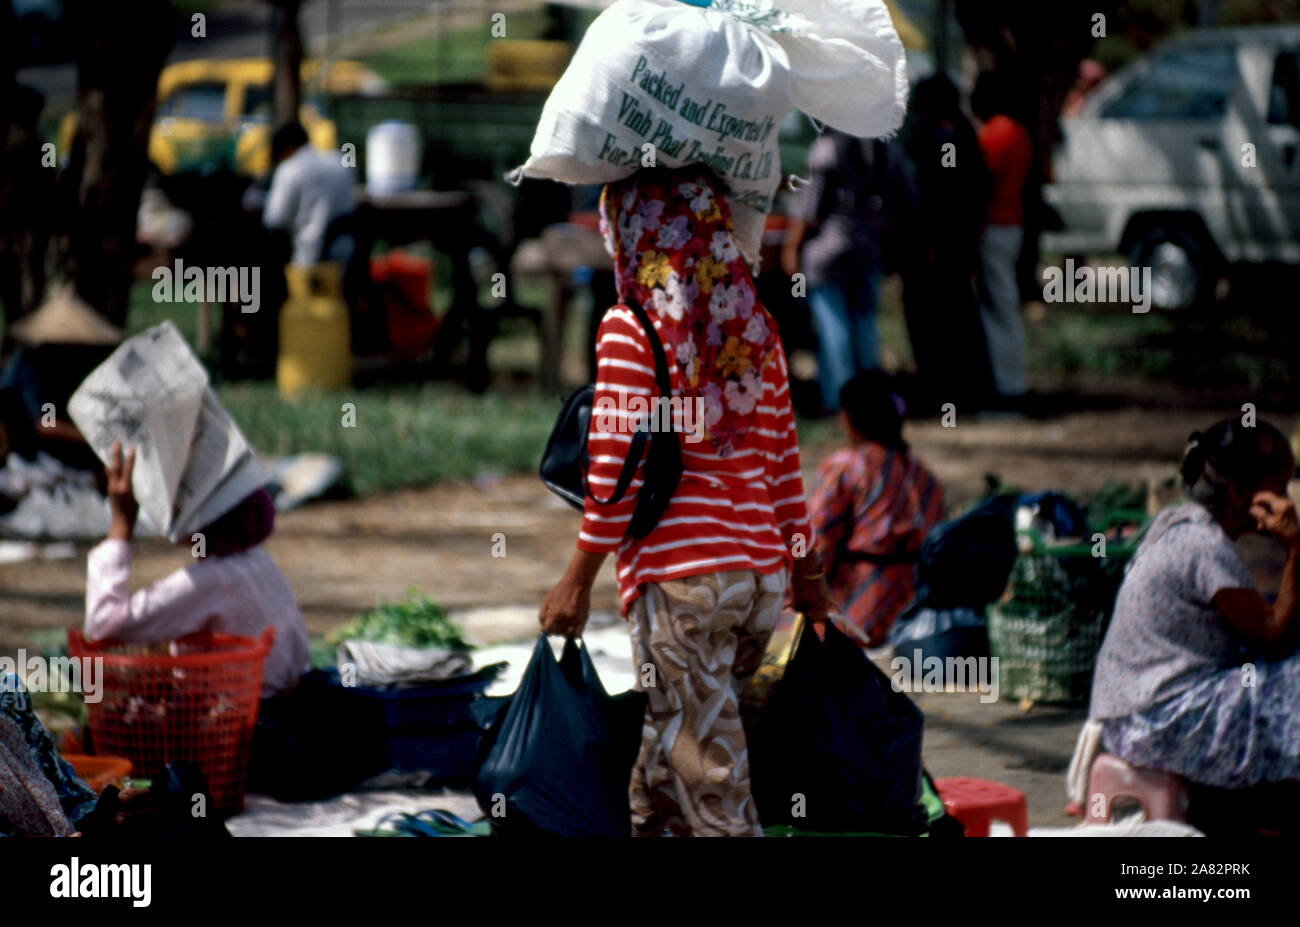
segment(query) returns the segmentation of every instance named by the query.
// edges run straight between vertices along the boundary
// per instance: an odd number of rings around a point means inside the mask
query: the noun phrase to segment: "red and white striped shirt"
[[[784,353],[778,341],[775,356],[763,372],[763,393],[750,414],[749,433],[742,448],[723,459],[709,440],[691,442],[680,433],[684,472],[669,505],[654,530],[644,539],[625,537],[643,478],[640,464],[627,494],[618,503],[603,505],[588,496],[577,547],[597,554],[617,551],[617,571],[623,615],[644,584],[733,569],[771,573],[790,566],[794,555],[813,550],[814,541],[807,513]],[[597,382],[588,441],[590,490],[607,499],[615,486],[632,442],[632,425],[628,424],[628,398],[638,395],[651,403],[657,395],[653,355],[645,332],[633,314],[621,305],[606,313],[597,333]],[[673,394],[681,395],[684,384],[675,356],[667,352]],[[672,415],[679,432],[691,429],[677,408]],[[623,410],[603,417],[595,410],[611,407]],[[651,434],[651,440],[664,440],[661,434]]]

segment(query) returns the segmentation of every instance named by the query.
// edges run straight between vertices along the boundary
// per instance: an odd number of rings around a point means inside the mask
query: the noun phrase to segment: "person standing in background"
[[[917,246],[908,250],[903,269],[905,317],[917,373],[917,389],[908,402],[917,411],[936,411],[946,402],[984,400],[993,389],[975,289],[980,237],[983,230],[991,180],[974,129],[960,108],[958,89],[945,75],[937,74],[916,84],[902,141],[916,172],[919,201]]]
[[[985,163],[992,176],[992,188],[985,216],[985,225],[980,242],[979,294],[981,317],[999,404],[1013,408],[1026,393],[1025,346],[1017,268],[1024,232],[1024,192],[1033,160],[1032,142],[1028,130],[1011,115],[1011,92],[1003,76],[987,71],[979,76],[971,95],[971,109],[982,124],[977,135]]]
[[[272,137],[272,155],[275,166],[263,210],[263,223],[270,230],[285,230],[292,238],[292,263],[304,266],[331,260],[347,267],[356,244],[350,235],[338,233],[336,222],[352,213],[355,207],[352,185],[352,174],[336,157],[318,151],[309,144],[306,132],[298,122],[292,122],[277,130]]]
[[[824,413],[836,411],[840,389],[857,372],[879,367],[879,347],[876,314],[881,285],[885,274],[894,268],[894,255],[904,250],[905,221],[917,210],[917,191],[911,167],[901,147],[894,142],[856,138],[830,128],[814,144],[809,154],[810,184],[802,191],[782,249],[782,270],[790,276],[801,270],[806,276],[808,300],[818,344],[818,376]]]
[[[1107,76],[1106,68],[1094,59],[1084,59],[1078,65],[1078,76],[1070,89],[1062,106],[1061,115],[1063,119],[1072,120],[1078,115],[1089,95]]]

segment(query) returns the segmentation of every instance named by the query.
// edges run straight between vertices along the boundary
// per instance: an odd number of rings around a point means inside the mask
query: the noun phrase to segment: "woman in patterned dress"
[[[916,593],[915,576],[916,555],[927,533],[945,517],[944,492],[936,479],[911,451],[902,436],[901,400],[892,393],[887,375],[878,370],[859,373],[840,390],[840,419],[849,444],[826,458],[821,465],[819,483],[810,500],[811,521],[834,602],[842,617],[841,627],[865,647],[880,647],[896,618],[911,605]]]
[[[1296,463],[1284,436],[1270,424],[1229,419],[1192,435],[1182,463],[1182,476],[1190,501],[1165,509],[1153,522],[1128,568],[1097,663],[1089,719],[1101,722],[1103,748],[1135,766],[1167,771],[1208,786],[1242,788],[1300,777],[1300,618],[1300,525],[1286,486]],[[1253,587],[1251,575],[1233,542],[1249,532],[1269,536],[1286,546],[1286,561],[1277,598],[1271,605]]]

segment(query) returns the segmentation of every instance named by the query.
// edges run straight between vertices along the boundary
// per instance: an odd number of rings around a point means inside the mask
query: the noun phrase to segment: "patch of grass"
[[[1061,372],[1088,370],[1104,374],[1143,373],[1142,367],[1154,360],[1148,353],[1134,350],[1147,338],[1166,335],[1175,330],[1169,314],[1151,313],[1114,312],[1090,306],[1084,311],[1076,311],[1049,304],[1042,319],[1026,321],[1027,360],[1031,370]]]
[[[353,489],[360,494],[423,485],[450,479],[469,479],[488,473],[518,473],[535,471],[559,406],[558,401],[533,394],[506,395],[494,393],[479,396],[442,384],[335,391],[286,400],[272,383],[241,382],[218,385],[217,393],[254,447],[262,454],[277,456],[310,451],[332,454],[342,459]],[[343,427],[343,403],[355,405],[355,427]]]
[[[152,295],[153,280],[139,280],[134,283],[130,292],[128,312],[125,329],[126,337],[131,336],[170,319],[176,326],[189,345],[194,348],[197,342],[199,315],[199,303],[172,303],[156,302]],[[215,344],[221,329],[223,308],[219,305],[210,305],[210,339]],[[202,359],[209,363],[215,360],[215,347]]]
[[[1292,381],[1293,373],[1289,359],[1272,345],[1267,321],[1217,305],[1208,314],[1125,311],[1122,307],[1090,307],[1069,309],[1049,305],[1042,319],[1025,324],[1029,369],[1040,374],[1057,374],[1083,370],[1110,376],[1126,376],[1198,384],[1211,383],[1225,387],[1260,387],[1266,384],[1284,385]]]

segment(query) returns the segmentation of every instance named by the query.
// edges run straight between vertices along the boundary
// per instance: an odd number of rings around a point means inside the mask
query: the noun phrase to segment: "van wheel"
[[[1132,266],[1151,269],[1151,305],[1164,310],[1178,310],[1208,303],[1212,299],[1217,276],[1209,249],[1196,235],[1179,226],[1157,226],[1143,233],[1130,249],[1129,260]]]

